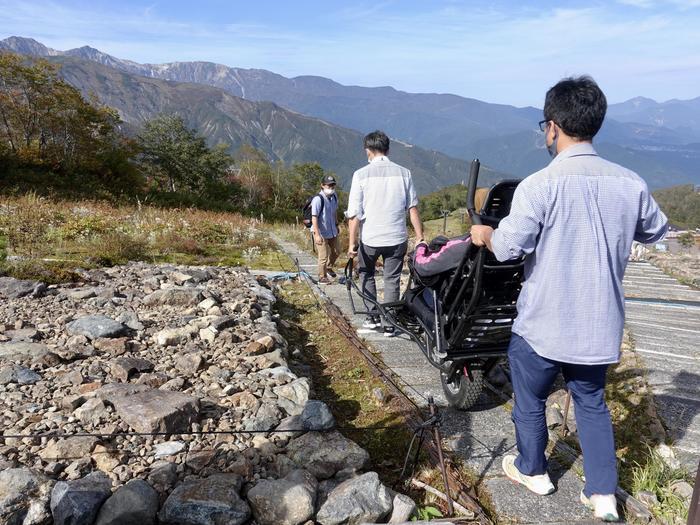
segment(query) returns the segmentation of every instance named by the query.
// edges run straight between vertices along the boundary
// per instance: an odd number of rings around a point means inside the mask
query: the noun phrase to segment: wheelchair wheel
[[[441,381],[444,393],[448,402],[449,406],[461,410],[466,410],[475,404],[481,395],[484,387],[484,379],[483,370],[479,369],[472,369],[472,374],[473,382],[461,370],[454,375],[454,379],[450,381],[445,373],[441,371]]]

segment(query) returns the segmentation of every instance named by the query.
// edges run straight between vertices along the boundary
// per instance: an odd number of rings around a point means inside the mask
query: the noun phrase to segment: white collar
[[[369,161],[369,163],[372,163],[380,161],[387,161],[389,160],[387,156],[383,155],[379,156],[376,156]]]

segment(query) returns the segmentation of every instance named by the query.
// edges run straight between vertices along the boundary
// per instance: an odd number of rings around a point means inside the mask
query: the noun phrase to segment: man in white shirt
[[[370,297],[376,298],[375,268],[377,260],[382,256],[384,268],[384,303],[395,302],[400,298],[400,278],[408,241],[406,217],[408,213],[418,241],[423,239],[423,229],[417,207],[418,202],[410,171],[387,158],[390,144],[389,137],[381,131],[375,131],[364,137],[364,145],[369,164],[356,171],[353,176],[346,216],[349,220],[349,243],[348,254],[351,258],[359,254],[359,269],[362,292]],[[363,324],[364,328],[375,329],[381,326],[378,316],[371,313]],[[385,327],[384,335],[389,337],[394,335],[392,327]],[[370,312],[376,311],[371,304],[365,304]],[[361,228],[361,241],[358,247],[358,234]]]

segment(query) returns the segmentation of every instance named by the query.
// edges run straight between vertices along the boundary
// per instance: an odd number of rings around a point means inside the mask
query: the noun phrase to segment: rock
[[[5,385],[11,383],[16,383],[20,385],[31,385],[36,383],[41,380],[41,376],[30,369],[19,366],[10,366],[0,370],[0,385]]]
[[[230,400],[233,407],[240,408],[251,413],[256,413],[261,404],[260,400],[248,391],[241,391],[243,392],[238,392],[230,396]]]
[[[210,327],[199,330],[199,335],[202,340],[207,342],[211,344],[216,340],[217,331],[211,327]]]
[[[299,378],[291,383],[273,388],[273,392],[278,396],[278,404],[290,415],[300,415],[303,411],[304,407],[309,399],[310,387],[310,381],[306,378]]]
[[[171,280],[172,280],[179,285],[181,285],[187,282],[188,281],[190,281],[194,278],[190,275],[186,274],[182,272],[177,271],[172,273],[169,276]]]
[[[95,348],[103,352],[106,352],[112,355],[117,356],[123,355],[127,350],[127,344],[128,338],[124,337],[119,338],[101,338],[95,339],[92,343]]]
[[[290,416],[282,420],[279,425],[275,429],[274,437],[285,439],[293,439],[303,434],[304,430],[302,426],[302,422],[301,415],[297,415],[295,416]]]
[[[51,494],[51,500],[50,505],[55,525],[92,525],[103,503],[111,494],[111,483],[109,477],[103,472],[94,472],[83,478],[75,481],[61,482],[56,483]]]
[[[67,332],[71,335],[83,335],[91,340],[99,338],[112,338],[119,337],[126,334],[127,328],[121,323],[103,315],[93,315],[82,317],[69,323],[66,327]]]
[[[80,458],[70,463],[70,465],[66,468],[64,472],[66,479],[71,480],[76,480],[83,477],[87,474],[92,470],[92,466],[91,457],[83,457],[85,458]]]
[[[149,306],[165,305],[174,306],[194,306],[203,300],[201,290],[197,288],[179,287],[172,287],[174,288],[160,289],[144,297],[143,301],[144,305]]]
[[[243,355],[252,356],[262,355],[267,352],[266,347],[262,344],[256,341],[251,341],[243,350]]]
[[[243,428],[245,431],[260,432],[265,432],[274,429],[279,423],[281,419],[281,414],[278,408],[275,404],[267,403],[263,403],[255,415],[255,416],[246,420]]]
[[[367,452],[352,441],[344,437],[336,431],[325,433],[309,432],[291,441],[287,447],[288,456],[300,467],[309,470],[317,479],[325,479],[334,476],[338,471],[348,468],[360,470],[369,462],[369,456]]]
[[[161,346],[172,346],[180,344],[184,344],[188,342],[194,332],[191,328],[187,327],[183,328],[170,328],[164,329],[155,334],[154,338],[155,338],[157,344]]]
[[[47,346],[41,343],[21,342],[8,342],[6,343],[0,343],[0,361],[15,362],[25,360],[31,360],[36,361],[45,357],[49,354],[49,350]]]
[[[274,481],[264,480],[248,491],[247,497],[257,524],[262,525],[299,525],[312,518],[314,513],[317,487],[317,480],[306,470],[296,470],[291,472],[283,479]]]
[[[109,448],[99,444],[95,446],[92,455],[92,459],[99,470],[108,473],[112,472],[115,468],[121,464],[122,460],[118,451],[112,448]]]
[[[204,479],[197,479],[185,482],[176,487],[165,502],[159,514],[160,523],[167,525],[241,525],[249,519],[251,512],[247,503],[240,497],[239,492],[243,482],[240,477],[234,474],[216,474]]]
[[[318,512],[315,520],[322,525],[338,525],[342,524],[355,525],[365,522],[378,522],[387,516],[392,510],[392,498],[390,492],[380,481],[376,472],[370,472],[348,480],[340,484],[329,494],[327,499]]]
[[[80,371],[78,370],[71,370],[68,371],[57,373],[54,376],[57,382],[62,385],[72,385],[76,386],[81,385],[84,379]]]
[[[175,463],[168,461],[158,461],[152,464],[151,471],[148,476],[148,481],[154,486],[163,492],[172,488],[177,481],[177,467]]]
[[[118,316],[116,320],[120,322],[129,328],[135,331],[139,331],[144,329],[144,325],[140,322],[139,317],[137,313],[133,311],[125,311]]]
[[[335,420],[333,415],[328,407],[324,402],[316,400],[309,400],[304,407],[301,416],[303,429],[316,431],[325,430],[329,430],[335,427]]]
[[[148,386],[152,388],[158,388],[164,385],[169,381],[169,377],[165,374],[158,372],[152,373],[141,374],[136,381],[136,384],[140,384]]]
[[[204,360],[201,352],[194,352],[181,355],[175,362],[175,368],[183,374],[192,376],[197,373],[204,363]]]
[[[205,450],[201,451],[192,451],[188,452],[184,463],[192,470],[198,473],[207,466],[211,464],[214,460],[217,454],[217,450]]]
[[[12,525],[43,525],[50,521],[51,517],[49,506],[51,492],[54,482],[43,475],[27,468],[8,468],[0,471],[0,523]]]
[[[101,399],[93,398],[94,399],[89,399],[73,412],[74,416],[84,423],[89,423],[97,426],[102,420],[108,419],[110,414],[104,403]]]
[[[693,493],[693,486],[686,481],[681,480],[673,482],[670,486],[670,491],[689,503],[692,497]]]
[[[110,403],[113,404],[114,400],[122,397],[144,392],[151,390],[145,385],[129,384],[111,383],[100,387],[96,390],[94,395],[98,398]]]
[[[388,523],[393,524],[398,524],[408,522],[416,514],[417,510],[415,502],[409,497],[403,494],[397,493],[393,499],[393,509]]]
[[[205,312],[211,308],[218,305],[218,302],[212,298],[209,298],[204,300],[197,305],[197,307]]]
[[[237,323],[237,317],[229,315],[227,316],[220,316],[216,318],[210,323],[210,327],[219,332],[225,329],[234,327]]]
[[[547,426],[551,429],[562,425],[564,421],[563,416],[561,412],[557,407],[551,405],[546,407],[546,414],[545,412]]]
[[[110,372],[112,376],[124,382],[128,382],[130,375],[137,373],[153,370],[154,366],[153,363],[145,359],[130,357],[119,357],[113,361],[110,367]]]
[[[42,297],[45,293],[47,289],[46,284],[37,281],[25,280],[21,280],[10,277],[0,277],[0,296],[9,299],[15,299],[27,296],[38,297]]]
[[[679,469],[681,465],[679,460],[676,458],[675,453],[671,447],[663,443],[656,446],[655,452],[659,455],[669,468],[674,469]]]
[[[39,332],[34,328],[22,328],[24,329],[12,330],[8,330],[4,332],[4,335],[14,341],[20,341],[31,342],[35,340],[40,338]]]
[[[385,390],[379,387],[377,387],[372,390],[372,395],[377,401],[380,405],[385,405],[389,400],[391,396],[386,393]]]
[[[162,459],[162,458],[175,455],[181,452],[185,449],[185,443],[181,441],[170,441],[154,445],[154,455],[156,459]]]
[[[89,457],[96,444],[98,443],[98,439],[90,436],[77,436],[59,440],[56,442],[51,441],[39,452],[39,456],[45,461],[71,459],[77,459]]]
[[[648,508],[652,508],[659,505],[658,497],[653,492],[649,491],[640,491],[635,494],[635,496],[638,500]]]
[[[159,505],[157,492],[146,482],[140,479],[133,479],[115,491],[113,495],[107,499],[100,509],[95,525],[154,525]]]
[[[95,288],[85,288],[81,289],[78,289],[67,294],[73,299],[79,300],[83,300],[96,297],[98,292]]]
[[[173,433],[189,431],[192,424],[197,420],[199,412],[199,399],[179,392],[171,392],[159,389],[154,389],[112,398],[111,402],[120,418],[136,431],[141,432],[162,432]]]
[[[172,391],[180,391],[184,387],[185,383],[185,378],[177,377],[169,380],[159,387],[161,390]]]

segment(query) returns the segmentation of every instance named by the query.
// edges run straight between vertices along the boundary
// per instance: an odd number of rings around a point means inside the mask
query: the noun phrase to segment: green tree
[[[137,136],[140,150],[140,164],[145,173],[163,190],[172,192],[187,191],[203,196],[211,192],[213,188],[221,187],[233,164],[233,158],[226,152],[228,146],[221,144],[210,149],[207,145],[205,139],[186,126],[184,120],[179,115],[160,115],[145,123],[142,132]]]

